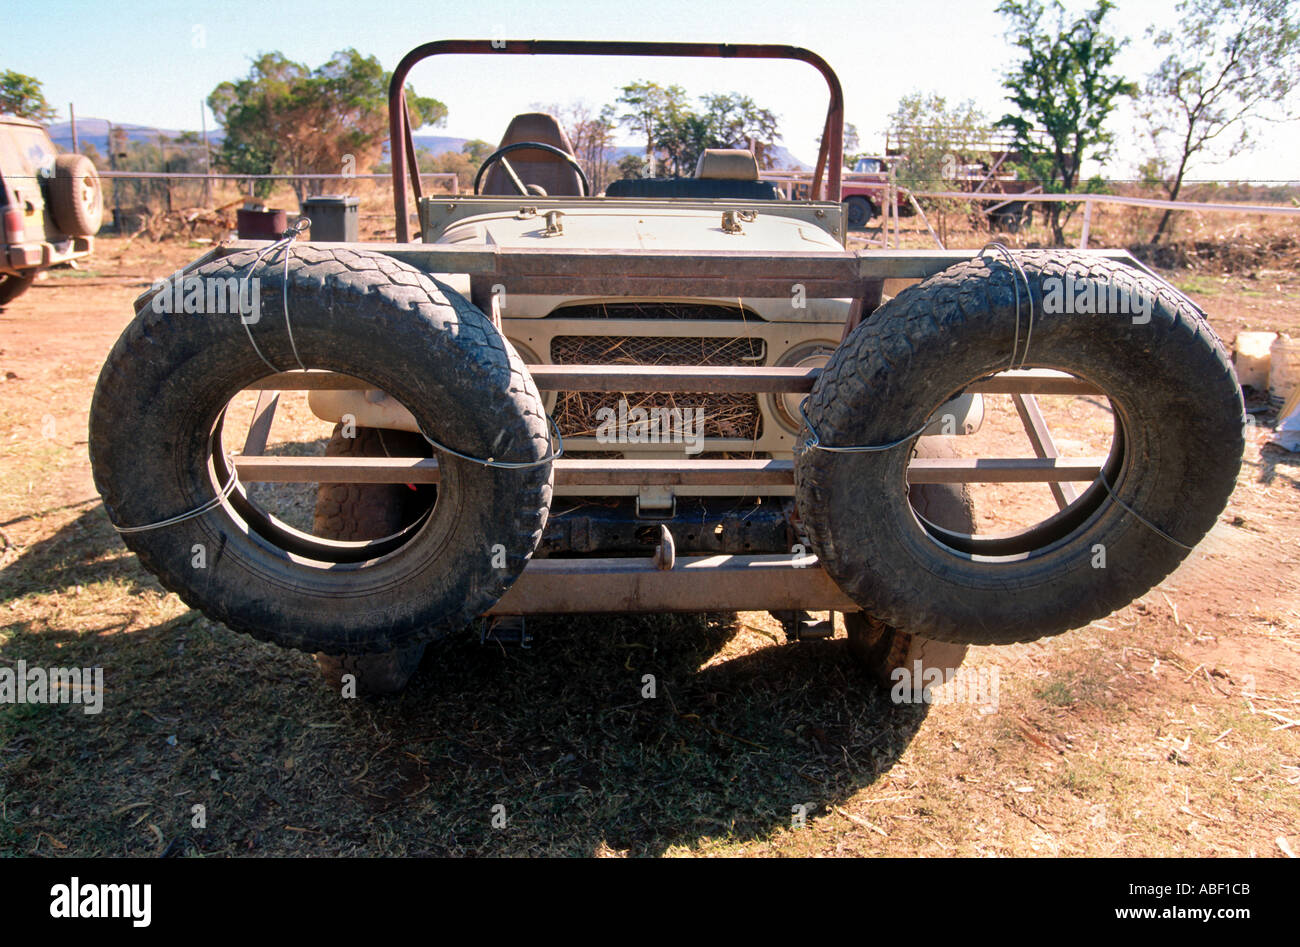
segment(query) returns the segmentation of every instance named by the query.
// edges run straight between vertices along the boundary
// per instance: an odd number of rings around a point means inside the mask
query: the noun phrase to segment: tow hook
[[[530,648],[534,639],[527,629],[525,616],[504,616],[492,616],[483,627],[480,639],[480,645],[494,643],[505,646],[512,645],[525,649]]]
[[[802,641],[830,639],[834,634],[834,612],[830,612],[826,619],[813,618],[808,611],[784,611],[771,614],[781,621],[787,641],[791,643]]]

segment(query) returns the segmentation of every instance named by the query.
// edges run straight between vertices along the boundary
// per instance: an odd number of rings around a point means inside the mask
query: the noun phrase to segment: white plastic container
[[[1268,387],[1271,361],[1271,346],[1278,336],[1276,332],[1241,332],[1237,334],[1234,347],[1234,366],[1239,382],[1243,387],[1248,386],[1260,392],[1266,391]]]
[[[1269,390],[1272,397],[1285,401],[1300,383],[1300,339],[1295,339],[1281,333],[1273,342],[1270,348]]]

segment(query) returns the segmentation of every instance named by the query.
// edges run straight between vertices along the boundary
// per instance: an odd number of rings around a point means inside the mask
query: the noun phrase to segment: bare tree
[[[1177,7],[1181,15],[1177,30],[1148,31],[1157,46],[1170,52],[1146,80],[1143,116],[1155,149],[1148,166],[1159,170],[1170,200],[1177,200],[1188,166],[1198,157],[1214,149],[1225,159],[1251,147],[1251,117],[1286,117],[1285,102],[1300,83],[1300,18],[1292,0],[1183,0]],[[1165,211],[1151,240],[1158,243],[1167,228],[1174,210]]]

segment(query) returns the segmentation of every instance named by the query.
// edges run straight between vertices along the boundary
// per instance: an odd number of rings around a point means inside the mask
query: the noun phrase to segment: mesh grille
[[[557,336],[552,340],[551,356],[554,363],[565,364],[695,365],[763,365],[766,347],[763,340],[754,338],[693,338],[614,336]]]
[[[617,410],[620,399],[626,399],[630,408],[702,409],[704,437],[754,439],[762,434],[762,419],[757,393],[559,392],[552,416],[566,437],[595,437],[599,410],[606,407]],[[766,347],[762,338],[687,338],[616,336],[558,336],[552,340],[551,357],[555,364],[642,365],[762,365],[765,359]]]

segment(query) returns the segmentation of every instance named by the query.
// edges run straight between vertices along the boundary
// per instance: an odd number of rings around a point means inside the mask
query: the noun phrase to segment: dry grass
[[[1300,850],[1300,727],[1286,725],[1300,711],[1300,466],[1294,457],[1252,444],[1230,509],[1194,561],[1141,601],[1087,628],[1028,646],[972,649],[969,666],[999,670],[999,710],[989,715],[970,705],[897,706],[850,662],[843,639],[786,646],[769,615],[595,616],[531,621],[532,649],[480,645],[476,628],[432,646],[410,690],[392,701],[344,700],[321,684],[310,657],[251,641],[207,620],[164,592],[121,546],[89,484],[84,423],[98,363],[126,317],[127,288],[104,310],[105,288],[33,290],[29,309],[6,310],[6,363],[19,377],[0,385],[0,616],[0,662],[105,668],[104,713],[88,717],[75,706],[0,706],[0,853],[67,855],[388,855],[421,854],[708,855],[1281,855],[1278,836]],[[298,429],[291,403],[273,450],[318,450],[320,434]],[[115,264],[112,243],[94,265],[106,273],[145,271],[135,248]],[[641,697],[645,674],[656,675],[657,698]],[[791,826],[795,806],[807,807],[804,828]],[[505,806],[506,827],[491,826],[497,804]],[[206,826],[193,825],[194,805],[206,806]]]

